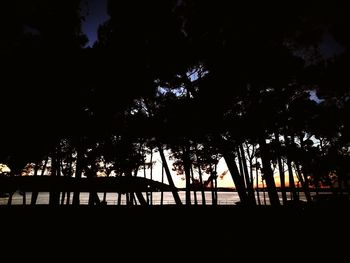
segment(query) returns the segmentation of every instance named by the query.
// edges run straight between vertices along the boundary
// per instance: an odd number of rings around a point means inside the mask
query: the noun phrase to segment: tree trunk
[[[57,152],[58,150],[59,149],[55,149],[55,151],[51,159],[51,176],[60,176],[60,166]],[[60,193],[55,191],[53,191],[49,193],[49,205],[54,206],[55,206],[59,205],[60,197]]]
[[[65,175],[68,177],[72,177],[73,175],[73,155],[72,157],[73,153],[71,149],[69,161],[69,166],[68,173]],[[66,205],[70,205],[70,202],[71,192],[67,192],[67,194]]]
[[[291,162],[287,157],[287,165],[289,177],[289,186],[293,200],[295,200],[295,201],[299,200],[297,193],[296,194],[295,184],[293,171],[292,167]]]
[[[143,165],[143,172],[144,178],[147,178],[146,169],[146,164],[144,160]],[[150,197],[149,199],[150,192],[146,192],[146,198],[147,204],[150,204]],[[144,157],[144,153],[143,151],[143,155]]]
[[[117,205],[120,206],[121,204],[121,198],[122,194],[118,192],[118,198]]]
[[[196,153],[197,159],[196,157],[198,172],[199,176],[200,184],[202,199],[202,204],[205,205],[206,203],[204,187],[202,174],[200,165],[197,153],[197,147],[196,149]]]
[[[88,203],[91,207],[92,206],[96,204],[99,205],[101,202],[97,192],[90,192],[89,195],[89,199]]]
[[[191,163],[189,153],[189,147],[185,146],[187,147],[183,147],[183,157],[185,176],[186,186],[185,195],[186,205],[191,205],[191,180],[190,169]]]
[[[224,150],[223,153],[223,157],[227,165],[234,183],[241,202],[242,204],[246,205],[250,203],[249,200],[248,195],[247,195],[243,179],[240,175],[239,172],[236,162],[234,154],[230,151]]]
[[[277,159],[279,171],[280,177],[280,187],[282,195],[282,199],[284,206],[287,202],[287,199],[285,183],[285,178],[284,167],[281,160],[280,151],[280,143],[279,136],[277,132],[275,132],[275,139],[277,143]]]
[[[265,185],[264,181],[262,178],[263,190],[263,198],[264,204],[266,207],[266,198]]]
[[[261,152],[261,158],[263,167],[262,167],[266,184],[270,202],[272,206],[276,206],[280,205],[280,203],[273,175],[273,172],[271,168],[271,164],[268,151],[267,148],[266,142],[264,138],[260,138],[259,141],[260,148]]]
[[[127,205],[130,206],[134,205],[134,192],[128,192],[126,193],[127,201]],[[125,173],[125,176],[128,177],[132,177],[132,171],[128,169]]]
[[[258,169],[259,170],[258,166],[257,157],[256,158],[256,189],[257,195],[258,205],[261,205],[260,197],[259,186],[259,173]]]
[[[133,197],[135,201],[135,205],[136,203],[136,199],[137,197],[137,199],[139,202],[141,206],[145,206],[149,204],[148,203],[144,197],[141,191],[136,191],[134,196]],[[137,175],[139,167],[136,167],[134,170],[134,177],[137,177]],[[151,161],[152,159],[152,153],[151,155]],[[136,194],[136,197],[135,199],[135,196]],[[147,196],[147,191],[146,194]]]
[[[308,181],[305,174],[304,178],[301,172],[300,167],[298,163],[295,163],[295,169],[297,173],[297,175],[303,189],[307,202],[310,203],[312,202],[311,197],[310,191],[308,185]],[[305,178],[305,180],[303,179]]]
[[[162,146],[158,146],[159,151],[161,158],[165,171],[167,178],[169,184],[172,189],[172,193],[176,204],[178,205],[182,205],[182,203],[178,193],[177,188],[176,188],[174,183],[168,166],[167,163],[163,150]]]
[[[61,198],[60,205],[64,205],[66,195],[66,191],[63,191],[61,194]],[[60,171],[62,171],[62,174],[65,170],[64,171],[63,161],[61,157],[60,160],[58,160],[60,167]],[[63,174],[63,176],[67,177],[69,175],[67,174]]]
[[[195,205],[198,205],[197,196],[196,186],[197,187],[194,183],[195,182],[193,169],[191,164],[190,171],[191,175],[191,179],[193,183],[194,189],[193,187],[194,201]]]
[[[299,199],[297,193],[296,194],[295,184],[293,171],[290,158],[287,153],[286,160],[288,172],[289,182],[289,186],[291,195],[291,199],[295,201],[298,201]],[[284,135],[284,139],[287,146],[290,146],[290,142],[287,136],[288,135]]]
[[[81,179],[82,176],[84,159],[84,154],[83,149],[81,145],[79,145],[77,149],[76,169],[75,174],[75,178],[77,179]],[[80,192],[74,192],[73,195],[73,205],[79,205],[80,203]]]
[[[10,192],[9,195],[7,205],[10,206],[12,205],[12,201],[14,192]]]
[[[302,185],[302,187],[304,191],[307,202],[311,202],[311,196],[309,186],[309,181],[305,172],[300,162],[298,161],[295,162],[295,163],[297,174]],[[305,151],[304,136],[304,135],[302,132],[299,136],[301,150]],[[302,173],[301,171],[302,169]]]
[[[90,193],[89,191],[89,195],[88,204],[91,206],[96,205],[100,205],[101,202],[97,192],[95,191],[91,191]],[[87,168],[85,172],[86,172],[86,177],[89,178],[94,178],[98,175],[96,175],[96,171],[93,166],[92,164],[90,169]]]
[[[162,185],[164,182],[164,167],[162,163],[162,173],[161,177],[162,175],[161,179]],[[164,193],[162,188],[161,193],[160,205],[163,205],[163,197]]]
[[[211,173],[208,179],[208,183],[209,181],[211,185],[212,204],[213,205],[217,205],[217,196],[215,190],[216,187],[215,180],[217,176],[215,169],[214,170],[211,166]]]
[[[103,201],[102,201],[105,205],[107,202],[106,198],[107,196],[107,192],[104,192],[103,195]]]
[[[217,181],[217,164],[215,164],[214,167],[214,176],[213,180],[214,186],[214,195],[215,205],[219,204],[218,203],[218,196]]]
[[[26,193],[24,190],[22,194],[23,201],[23,205],[26,205]]]
[[[153,148],[151,148],[150,161],[151,164],[150,169],[150,179],[153,180]],[[152,206],[153,204],[153,193],[151,190],[149,197],[150,200],[149,201]]]
[[[244,174],[246,183],[246,186],[248,190],[248,194],[250,202],[255,205],[256,205],[256,203],[253,186],[253,181],[249,179],[249,174],[246,161],[244,150],[242,144],[240,144],[239,147],[239,151],[241,155],[241,160],[243,167]]]
[[[139,201],[141,206],[146,206],[148,205],[146,200],[141,192],[137,191],[136,194],[138,201]]]
[[[242,162],[242,160],[238,147],[236,151],[237,155],[236,153],[238,159],[239,169],[239,171],[243,180],[245,187],[246,191],[247,190],[249,182],[249,180],[247,183],[246,178],[246,177],[244,173]]]
[[[31,198],[31,205],[35,205],[37,200],[38,194],[38,192],[34,191],[33,193],[32,191]],[[39,165],[37,162],[35,165],[34,174],[33,176],[38,176]]]
[[[205,185],[204,187],[202,172],[200,166],[198,165],[199,178],[200,182],[202,201],[202,205],[206,205],[205,189]]]

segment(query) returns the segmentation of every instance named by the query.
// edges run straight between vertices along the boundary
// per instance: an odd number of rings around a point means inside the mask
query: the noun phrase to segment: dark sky
[[[322,54],[324,59],[328,59],[334,57],[332,56],[340,54],[345,51],[345,48],[338,43],[329,33],[325,33],[323,37],[322,41],[319,46],[321,54]]]
[[[107,20],[108,20],[109,17],[107,13],[107,0],[85,0],[87,1],[83,1],[82,11],[82,15],[85,16],[85,20],[82,25],[83,34],[84,33],[85,33],[89,39],[87,46],[92,46],[96,40],[97,38],[97,34],[98,26]]]

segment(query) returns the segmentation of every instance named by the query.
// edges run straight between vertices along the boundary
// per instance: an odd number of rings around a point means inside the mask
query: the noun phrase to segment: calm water
[[[218,192],[218,204],[223,205],[235,205],[239,200],[237,192]],[[29,192],[23,195],[17,192],[13,195],[12,204],[15,205],[30,204],[31,197],[31,193]],[[148,200],[152,199],[152,205],[161,205],[161,192],[148,193]],[[118,193],[107,193],[106,200],[108,205],[118,205]],[[49,193],[43,192],[38,194],[37,204],[49,204]],[[175,204],[173,197],[171,192],[163,192],[163,204]],[[197,203],[202,205],[202,197],[201,192],[197,192],[196,195],[192,192],[191,196],[191,200],[192,204],[195,204],[195,196],[197,199]],[[80,193],[80,204],[88,204],[89,193]],[[207,205],[212,205],[212,193],[209,191],[205,191],[205,200]],[[6,205],[8,201],[8,197],[0,197],[0,205]],[[179,194],[181,199],[184,204],[185,202],[185,192],[180,190]],[[124,205],[126,204],[126,198],[125,194],[121,194],[121,204]],[[260,191],[260,196],[261,204],[265,205],[264,198],[264,194]],[[265,192],[266,201],[266,205],[269,205],[268,195]],[[305,197],[303,193],[300,193],[300,199],[305,201]],[[103,193],[99,193],[100,200],[104,199],[103,198]],[[71,193],[70,201],[71,205],[73,195]],[[147,198],[147,194],[143,193],[146,200]],[[65,197],[64,202],[67,203],[67,197]],[[291,197],[287,194],[288,199]]]

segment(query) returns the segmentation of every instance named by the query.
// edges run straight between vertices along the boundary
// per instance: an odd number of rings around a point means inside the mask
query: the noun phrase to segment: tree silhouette
[[[245,3],[230,4],[223,1],[176,0],[130,1],[108,1],[109,20],[99,27],[97,43],[91,48],[83,48],[87,40],[81,31],[80,0],[68,1],[16,1],[3,4],[1,22],[4,38],[0,45],[0,55],[3,63],[0,114],[1,120],[0,161],[10,167],[12,175],[20,175],[26,164],[33,164],[34,175],[49,168],[52,176],[74,177],[79,180],[85,177],[92,181],[101,171],[130,179],[136,176],[140,168],[145,168],[146,154],[158,150],[176,205],[182,204],[166,159],[167,153],[171,153],[177,172],[183,172],[186,182],[185,204],[192,204],[191,193],[200,189],[204,205],[206,186],[204,171],[210,175],[207,184],[212,184],[213,204],[217,202],[216,169],[220,157],[225,160],[242,205],[254,205],[261,202],[257,188],[261,177],[269,197],[269,203],[274,206],[280,206],[279,190],[284,205],[298,200],[298,192],[302,191],[308,203],[312,203],[312,189],[327,185],[335,193],[349,192],[349,170],[347,164],[349,157],[349,82],[347,74],[349,66],[349,39],[346,26],[349,19],[342,3],[287,5],[270,1],[255,4]],[[141,191],[131,191],[126,194],[127,204],[148,204]],[[66,196],[70,203],[70,193],[61,194],[53,191],[50,196],[50,204],[63,204]],[[100,204],[97,192],[91,191],[89,205]],[[79,205],[79,191],[75,189],[72,203]],[[33,205],[37,198],[35,193],[31,196]],[[331,38],[334,43],[326,43]],[[276,185],[276,177],[281,185]]]

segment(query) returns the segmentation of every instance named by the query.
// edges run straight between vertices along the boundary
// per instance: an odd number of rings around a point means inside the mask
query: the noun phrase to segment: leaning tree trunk
[[[261,158],[263,167],[262,167],[266,183],[266,187],[269,195],[270,203],[272,206],[276,206],[280,205],[280,203],[273,175],[273,172],[271,168],[271,164],[268,151],[267,148],[266,142],[264,138],[259,138],[259,143],[261,151]]]
[[[148,204],[141,191],[136,191],[135,194],[140,204],[140,205],[144,206],[148,205]],[[134,177],[137,177],[137,175],[139,167],[136,167],[134,171]]]
[[[168,182],[172,190],[171,189],[176,205],[182,205],[182,203],[178,193],[177,188],[176,188],[171,175],[166,159],[164,153],[162,146],[158,146],[159,151],[163,165],[164,167]]]
[[[242,204],[246,205],[251,203],[247,194],[246,191],[243,179],[240,175],[236,162],[235,157],[233,153],[227,150],[223,150],[223,157],[227,165],[234,183],[241,202]]]
[[[298,163],[295,163],[295,169],[297,173],[297,175],[303,189],[307,202],[310,203],[312,202],[309,186],[308,186],[309,184],[306,175],[304,175],[304,178],[301,172],[300,167]]]
[[[236,154],[238,159],[238,163],[239,171],[243,180],[246,189],[248,188],[249,180],[247,182],[246,179],[246,175],[245,177],[242,163],[242,159],[238,148],[236,151]]]

